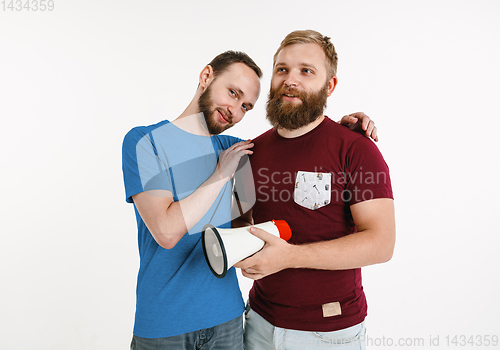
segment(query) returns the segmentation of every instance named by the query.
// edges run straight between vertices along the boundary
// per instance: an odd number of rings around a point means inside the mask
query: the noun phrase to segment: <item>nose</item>
[[[227,111],[229,116],[232,123],[237,123],[241,117],[239,111],[240,109],[236,100],[235,103],[232,104],[228,106]]]
[[[295,72],[296,71],[290,71],[285,80],[284,83],[287,87],[294,87],[298,86],[299,83],[298,76]]]

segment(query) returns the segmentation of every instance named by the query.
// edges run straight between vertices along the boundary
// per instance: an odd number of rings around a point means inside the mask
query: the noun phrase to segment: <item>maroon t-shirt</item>
[[[297,244],[330,240],[354,233],[356,229],[350,210],[350,206],[362,201],[378,198],[393,198],[388,167],[378,149],[371,140],[340,125],[326,117],[324,121],[309,133],[296,138],[283,138],[272,129],[256,138],[251,163],[256,189],[256,202],[253,208],[253,217],[256,224],[275,219],[282,219],[288,222],[292,231],[290,243]],[[341,270],[287,269],[254,282],[249,297],[251,307],[272,324],[279,327],[307,331],[334,331],[355,325],[363,321],[367,313],[367,305],[362,285],[361,269]]]

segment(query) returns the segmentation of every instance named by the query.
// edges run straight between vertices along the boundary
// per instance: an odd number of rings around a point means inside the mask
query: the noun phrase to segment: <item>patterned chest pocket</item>
[[[313,210],[318,209],[329,204],[331,200],[331,173],[309,172],[299,171],[296,178],[294,192],[294,201],[301,206]]]

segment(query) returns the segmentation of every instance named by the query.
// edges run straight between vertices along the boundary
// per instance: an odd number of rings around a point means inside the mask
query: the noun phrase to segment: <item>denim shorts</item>
[[[158,350],[162,349],[197,350],[205,349],[216,350],[243,350],[243,324],[242,315],[232,320],[214,327],[200,330],[175,336],[162,338],[142,338],[134,335],[130,347],[131,350]]]

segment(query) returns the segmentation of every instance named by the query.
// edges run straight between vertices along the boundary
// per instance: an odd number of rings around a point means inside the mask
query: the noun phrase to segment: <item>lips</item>
[[[292,93],[283,93],[282,95],[282,99],[286,101],[291,101],[300,100],[300,98],[298,94]]]
[[[229,123],[231,122],[228,116],[222,111],[218,109],[217,112],[219,116],[219,119],[224,123]]]
[[[301,96],[299,91],[292,89],[282,89],[285,90],[281,92],[282,99],[286,101],[292,101],[301,100]]]

